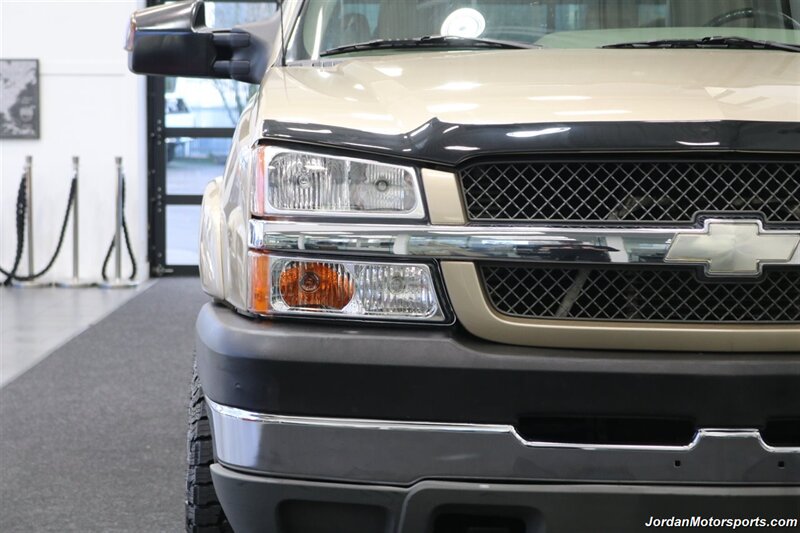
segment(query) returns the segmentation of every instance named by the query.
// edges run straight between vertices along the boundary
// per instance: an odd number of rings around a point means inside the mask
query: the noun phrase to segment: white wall
[[[54,251],[69,191],[72,155],[80,156],[80,268],[82,277],[99,278],[104,254],[113,235],[115,183],[115,156],[123,156],[127,179],[127,218],[141,278],[147,277],[147,164],[145,80],[127,71],[127,56],[123,48],[130,14],[144,4],[144,0],[84,0],[80,1],[0,0],[0,58],[40,59],[40,140],[0,140],[0,264],[6,270],[12,266],[15,249],[15,205],[18,185],[26,154],[34,157],[35,269],[41,269]],[[67,279],[72,273],[72,243],[70,226],[61,254],[45,280]],[[27,275],[27,263],[24,255],[19,272]],[[126,276],[130,269],[125,258],[123,272]]]

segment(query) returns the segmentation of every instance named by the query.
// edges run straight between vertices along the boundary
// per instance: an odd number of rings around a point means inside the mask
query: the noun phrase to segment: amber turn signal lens
[[[355,292],[355,286],[348,272],[339,265],[314,262],[299,262],[289,265],[281,272],[279,282],[280,294],[284,302],[292,308],[299,308],[341,310],[352,300]]]
[[[271,267],[269,255],[265,254],[250,254],[250,261],[251,307],[252,311],[260,313],[267,313],[270,309],[271,282],[270,277],[270,271]]]

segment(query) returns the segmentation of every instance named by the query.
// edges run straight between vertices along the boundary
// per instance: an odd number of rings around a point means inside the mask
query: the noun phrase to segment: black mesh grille
[[[476,164],[461,170],[460,177],[469,219],[473,221],[636,222],[692,223],[698,213],[760,213],[767,222],[780,225],[797,225],[800,221],[800,162],[682,162],[666,161],[644,162],[573,162],[521,162]]]
[[[578,269],[486,265],[481,267],[485,288],[490,301],[498,312],[518,317],[625,321],[758,323],[765,322],[800,323],[800,270],[770,270],[757,282],[700,280],[693,268],[614,268],[594,267]]]

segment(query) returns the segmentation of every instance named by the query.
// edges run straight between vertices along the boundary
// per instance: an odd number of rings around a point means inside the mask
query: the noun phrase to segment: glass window
[[[234,128],[248,101],[258,88],[258,86],[229,80],[181,78],[167,78],[165,82],[165,127],[170,128]]]
[[[199,265],[199,235],[200,205],[166,205],[166,262],[170,265]]]
[[[208,27],[221,29],[228,28],[245,23],[257,21],[267,18],[275,13],[277,9],[277,3],[272,1],[228,2],[209,1],[205,2],[206,20],[206,24]]]
[[[168,195],[201,195],[209,181],[223,174],[227,156],[231,147],[231,139],[225,138],[204,138],[175,137],[166,139],[167,158],[166,181]]]
[[[446,35],[515,41],[555,48],[576,47],[594,47],[631,40],[694,39],[710,36],[735,36],[800,44],[800,7],[797,1],[765,0],[406,0],[309,0],[305,5],[300,22],[290,44],[289,59],[315,58],[331,48],[378,39],[408,39],[431,35]]]

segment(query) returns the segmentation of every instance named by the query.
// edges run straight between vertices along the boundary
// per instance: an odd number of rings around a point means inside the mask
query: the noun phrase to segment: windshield
[[[732,36],[800,45],[800,0],[466,0],[306,0],[288,52],[290,60],[317,59],[327,51],[344,46],[376,40],[404,40],[436,35],[447,35],[479,39],[517,42],[549,48],[594,48],[618,43],[670,39],[698,39],[711,36]],[[391,49],[382,48],[372,53],[394,53]],[[407,52],[410,47],[398,48],[397,53]],[[370,53],[363,50],[352,53]]]

